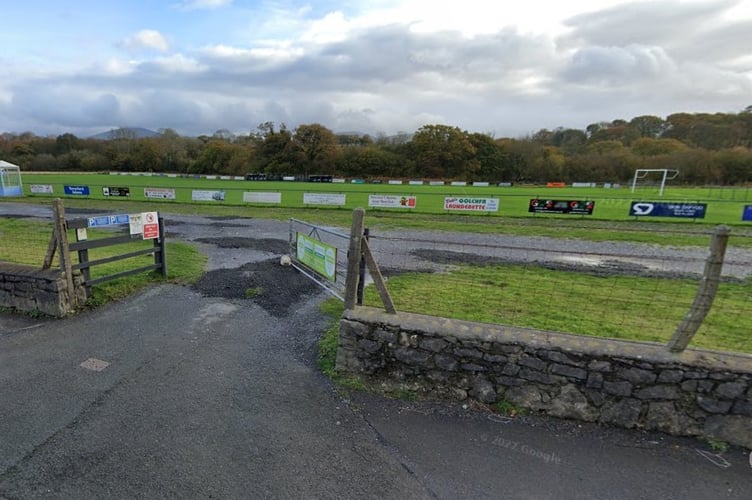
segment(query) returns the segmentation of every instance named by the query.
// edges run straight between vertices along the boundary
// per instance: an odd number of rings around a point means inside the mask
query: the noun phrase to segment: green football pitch
[[[327,183],[248,181],[233,177],[208,176],[81,174],[46,174],[22,173],[24,196],[106,200],[127,199],[134,201],[147,201],[155,203],[185,203],[286,208],[328,208],[349,209],[363,207],[371,211],[412,212],[429,214],[474,212],[445,210],[445,199],[454,198],[463,206],[472,206],[479,216],[496,217],[587,218],[616,221],[637,219],[629,213],[632,202],[691,205],[706,204],[705,215],[700,219],[677,217],[640,217],[645,220],[680,222],[701,222],[713,224],[741,224],[745,206],[752,203],[752,194],[748,188],[710,187],[677,187],[669,185],[661,197],[657,187],[639,187],[633,193],[630,186],[594,187],[494,186],[410,184],[407,180],[402,184],[380,183]],[[594,202],[591,215],[574,214],[530,213],[529,208],[533,199],[563,202]],[[369,204],[370,195],[381,195],[380,207]]]

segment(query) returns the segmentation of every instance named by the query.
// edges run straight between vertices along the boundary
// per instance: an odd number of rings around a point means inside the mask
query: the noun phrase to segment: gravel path
[[[380,266],[388,276],[410,271],[443,272],[460,263],[482,264],[497,263],[536,263],[549,268],[575,270],[603,276],[624,274],[669,277],[697,277],[701,275],[709,251],[703,247],[673,247],[623,242],[593,242],[572,239],[446,232],[442,231],[375,231],[371,233],[371,245]],[[208,257],[207,272],[193,287],[204,295],[229,298],[250,298],[276,315],[283,315],[289,306],[301,297],[317,292],[317,286],[291,269],[279,265],[279,257],[289,252],[290,226],[288,222],[262,219],[165,214],[167,237],[195,243]],[[722,273],[728,279],[746,279],[752,271],[752,249],[729,248]],[[50,218],[50,207],[12,203],[0,203],[0,216]],[[101,212],[68,209],[68,213],[83,216],[101,215]],[[347,255],[346,241],[342,240],[340,254]],[[348,235],[348,228],[329,228]]]

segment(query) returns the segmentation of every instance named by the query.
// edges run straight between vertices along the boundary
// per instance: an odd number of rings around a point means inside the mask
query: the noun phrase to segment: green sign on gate
[[[332,281],[336,281],[337,248],[305,235],[297,231],[296,236],[297,259],[302,263]]]

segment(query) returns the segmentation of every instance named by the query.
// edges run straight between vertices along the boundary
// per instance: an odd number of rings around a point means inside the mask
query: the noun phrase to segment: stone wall
[[[396,389],[416,391],[427,396],[460,400],[471,398],[490,404],[503,400],[509,403],[553,416],[641,429],[655,430],[677,435],[700,436],[752,448],[752,356],[688,349],[681,353],[671,353],[659,344],[621,341],[459,321],[404,313],[389,315],[378,309],[359,307],[346,311],[341,322],[337,366],[338,371],[366,376],[368,380]]]
[[[0,263],[0,307],[6,307],[25,312],[39,312],[52,316],[61,317],[73,311],[77,304],[86,302],[86,292],[80,272],[74,272],[73,280],[74,284],[74,294],[68,292],[64,274],[59,270],[43,270],[28,266],[6,263]]]

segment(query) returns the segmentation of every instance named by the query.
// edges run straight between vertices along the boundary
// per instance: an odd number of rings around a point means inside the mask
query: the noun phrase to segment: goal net
[[[680,171],[673,169],[636,169],[632,183],[631,192],[635,193],[636,189],[640,189],[641,192],[647,192],[652,193],[657,192],[659,196],[663,196],[667,181],[675,179],[678,175]]]

